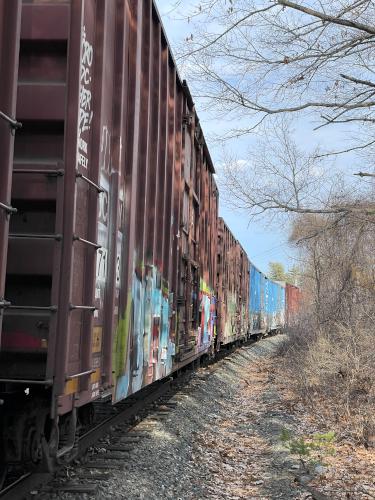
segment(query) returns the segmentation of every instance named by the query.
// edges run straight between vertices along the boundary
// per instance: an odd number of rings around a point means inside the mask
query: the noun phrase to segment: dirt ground
[[[293,454],[287,442],[282,442],[281,436],[286,433],[302,443],[327,430],[315,421],[301,402],[293,398],[287,381],[277,374],[279,361],[275,354],[285,337],[276,335],[239,350],[212,367],[200,369],[182,393],[174,396],[175,407],[162,418],[148,417],[138,425],[137,431],[145,436],[134,448],[124,462],[124,471],[114,471],[109,480],[100,484],[96,498],[107,499],[185,500],[218,499],[317,499],[375,499],[374,467],[375,460],[372,452],[345,442],[332,442],[329,454],[319,449],[312,457],[303,457],[304,465],[297,454]]]

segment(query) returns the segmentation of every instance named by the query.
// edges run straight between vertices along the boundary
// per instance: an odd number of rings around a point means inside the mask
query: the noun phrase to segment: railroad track
[[[55,472],[45,472],[36,470],[22,474],[0,491],[0,500],[17,500],[37,498],[48,499],[51,494],[61,492],[93,495],[97,490],[99,481],[105,481],[113,469],[121,469],[132,448],[147,434],[147,430],[152,422],[166,417],[177,403],[170,401],[188,382],[196,370],[198,359],[172,377],[163,380],[146,387],[123,402],[108,409],[107,414],[100,421],[77,438],[75,457],[59,466]],[[238,347],[233,345],[227,349],[220,351],[214,361],[215,363],[232,353]],[[64,481],[67,469],[74,464],[75,480]]]
[[[123,433],[130,433],[135,424],[131,422],[143,418],[153,410],[152,405],[162,398],[165,403],[188,377],[193,372],[189,371],[183,378],[179,378],[175,380],[169,379],[158,382],[134,395],[130,400],[115,406],[112,409],[112,415],[105,417],[99,422],[81,435],[77,440],[75,458],[65,464],[58,467],[56,473],[33,471],[22,474],[0,491],[0,496],[1,500],[20,500],[24,498],[35,497],[32,493],[36,491],[46,491],[46,485],[52,481],[68,464],[83,457],[87,450],[91,447],[95,446],[99,440],[111,434],[116,427],[120,426]],[[66,487],[69,491],[73,490],[79,492],[79,486],[67,485]],[[51,491],[56,490],[57,486],[53,486]],[[90,487],[87,487],[87,492],[91,492]],[[105,468],[110,468],[107,464]],[[110,458],[109,454],[106,459]]]

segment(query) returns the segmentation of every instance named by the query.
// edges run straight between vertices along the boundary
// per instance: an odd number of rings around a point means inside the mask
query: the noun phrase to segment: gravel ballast
[[[263,366],[275,352],[283,339],[283,335],[268,338],[250,346],[242,348],[212,367],[200,369],[183,392],[172,398],[178,405],[163,419],[155,419],[151,416],[139,424],[138,429],[147,431],[147,437],[141,440],[126,459],[123,471],[114,473],[108,483],[99,486],[97,498],[108,499],[208,499],[237,499],[241,498],[268,499],[294,499],[311,497],[295,480],[296,463],[280,445],[279,436],[284,427],[292,428],[295,424],[292,418],[283,411],[280,400]]]
[[[248,499],[339,500],[343,499],[362,500],[374,498],[372,475],[367,473],[365,467],[372,463],[366,451],[357,449],[348,454],[340,443],[335,443],[337,453],[332,457],[323,457],[329,462],[327,466],[322,463],[307,467],[283,445],[280,439],[283,431],[289,431],[291,436],[307,439],[322,431],[300,400],[291,399],[288,380],[283,380],[277,352],[286,337],[280,334],[238,349],[214,365],[197,370],[188,383],[165,404],[157,404],[155,410],[124,436],[119,431],[92,450],[85,459],[89,465],[83,478],[82,473],[85,466],[69,467],[60,479],[63,483],[72,481],[81,485],[93,483],[97,486],[95,495],[80,494],[79,499],[93,498],[107,500],[128,499],[159,500]],[[41,499],[77,499],[77,494],[53,491],[50,496],[40,495]],[[353,462],[358,463],[359,470],[353,473]],[[126,453],[116,452],[125,446]],[[93,463],[102,465],[96,471]],[[341,482],[344,477],[348,479],[345,485]]]

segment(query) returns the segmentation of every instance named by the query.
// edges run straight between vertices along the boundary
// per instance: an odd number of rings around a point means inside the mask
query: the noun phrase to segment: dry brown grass
[[[289,379],[294,389],[314,411],[320,415],[325,423],[330,422],[341,435],[354,438],[356,442],[375,447],[375,366],[374,333],[367,330],[358,330],[354,332],[338,324],[335,332],[320,332],[310,335],[302,341],[293,334],[283,348],[283,370],[287,371]]]
[[[296,393],[305,400],[326,425],[330,425],[342,436],[349,437],[367,446],[375,446],[375,304],[374,253],[375,229],[374,223],[348,219],[335,224],[330,223],[330,228],[311,239],[307,238],[303,243],[306,260],[305,288],[307,292],[300,316],[291,330],[288,341],[283,348],[283,366]],[[308,223],[303,226],[304,235],[308,234]],[[293,233],[300,234],[301,230],[297,228]]]

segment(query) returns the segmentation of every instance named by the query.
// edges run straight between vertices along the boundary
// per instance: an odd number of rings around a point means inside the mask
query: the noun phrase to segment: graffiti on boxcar
[[[227,298],[226,307],[223,312],[222,325],[223,330],[222,335],[222,341],[227,342],[236,337],[246,334],[249,328],[249,322],[247,314],[247,305],[241,301],[241,296],[236,292],[227,292]]]
[[[94,57],[93,47],[86,38],[86,29],[84,25],[82,32],[82,40],[80,72],[80,84],[79,107],[78,140],[78,150],[77,154],[78,158],[78,164],[87,169],[88,167],[88,133],[90,130],[93,116],[92,103],[92,74],[93,55]]]
[[[103,304],[108,270],[108,247],[109,243],[108,239],[109,205],[109,199],[111,190],[111,186],[108,172],[111,164],[110,147],[111,134],[107,125],[102,126],[102,133],[100,147],[100,157],[99,161],[100,167],[100,183],[101,191],[98,200],[98,233],[97,240],[100,247],[97,251],[96,262],[96,299],[100,299],[102,305]]]
[[[213,339],[215,335],[215,323],[216,313],[215,298],[212,291],[208,285],[201,279],[200,282],[200,325],[198,331],[198,347],[206,347],[210,344]]]
[[[100,149],[101,159],[101,169],[106,170],[104,171],[109,172],[110,168],[111,150],[111,134],[109,129],[107,125],[104,125],[102,128],[101,145]]]
[[[131,290],[128,294],[125,312],[119,323],[115,337],[114,350],[115,372],[117,381],[115,399],[119,400],[129,394],[136,392],[144,386],[169,374],[172,370],[175,346],[170,337],[170,315],[169,292],[167,283],[163,281],[160,271],[153,264],[134,267]]]
[[[225,322],[224,329],[224,337],[226,341],[236,334],[237,314],[237,298],[236,294],[232,292],[227,292],[227,302]]]

